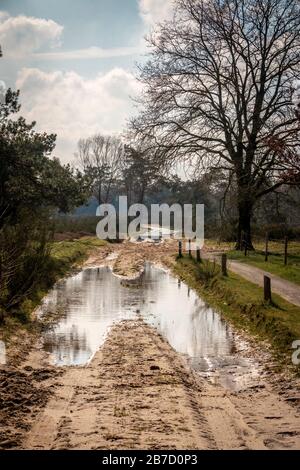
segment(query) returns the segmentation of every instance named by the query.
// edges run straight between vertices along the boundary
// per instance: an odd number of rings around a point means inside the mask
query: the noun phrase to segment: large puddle
[[[145,321],[158,329],[176,351],[187,356],[193,368],[206,375],[216,370],[228,387],[234,387],[231,383],[239,375],[239,386],[248,383],[255,372],[255,368],[249,360],[243,359],[236,353],[237,343],[234,332],[218,313],[208,306],[190,289],[167,272],[147,263],[144,274],[136,285],[127,286],[106,267],[85,269],[79,273],[58,283],[45,299],[41,308],[40,314],[60,311],[64,313],[56,324],[44,333],[44,347],[51,355],[53,363],[60,365],[82,365],[87,363],[103,343],[110,327],[117,321],[142,317]],[[243,347],[239,339],[238,348]]]

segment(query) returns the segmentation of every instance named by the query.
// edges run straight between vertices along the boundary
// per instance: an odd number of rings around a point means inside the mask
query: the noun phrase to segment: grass
[[[264,303],[263,298],[263,292],[261,288],[237,275],[232,273],[225,277],[221,276],[219,268],[207,261],[200,264],[187,256],[178,259],[174,269],[175,273],[199,294],[211,306],[215,308],[228,320],[241,329],[245,330],[261,339],[269,342],[280,366],[285,365],[293,370],[294,368],[291,362],[292,346],[293,341],[300,338],[300,309],[274,294],[272,303]],[[296,372],[300,374],[299,367]]]
[[[69,241],[64,241],[54,242],[52,245],[50,255],[53,263],[56,267],[57,274],[60,276],[64,275],[75,264],[79,264],[84,261],[91,249],[96,247],[103,246],[106,242],[95,237],[84,237],[77,240]]]
[[[205,239],[205,248],[209,250],[210,251],[223,251],[233,250],[234,248],[235,243],[233,242],[220,241],[216,239],[211,239],[213,238],[209,239]]]

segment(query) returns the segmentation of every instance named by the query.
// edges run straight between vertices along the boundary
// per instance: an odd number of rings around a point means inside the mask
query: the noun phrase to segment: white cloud
[[[138,54],[142,52],[141,46],[133,47],[126,47],[113,48],[109,48],[105,49],[97,47],[89,47],[89,48],[66,51],[48,52],[42,53],[38,53],[34,54],[35,57],[46,60],[85,60],[107,58],[120,57],[133,55]]]
[[[32,53],[45,47],[50,48],[60,45],[61,36],[63,31],[63,27],[54,21],[20,15],[20,16],[13,17],[4,12],[0,12],[0,43],[4,52],[5,56],[12,57],[21,57]]]
[[[66,51],[62,50],[50,51],[48,50],[61,46],[63,27],[54,21],[39,18],[23,16],[12,17],[4,11],[0,11],[0,42],[6,58],[10,58],[17,59],[25,56],[32,57],[44,60],[69,60],[96,59],[120,57],[128,56],[138,54],[142,52],[141,46],[131,47],[127,46],[121,47],[104,49],[99,47],[91,47]]]
[[[117,133],[122,131],[127,119],[133,111],[133,106],[130,96],[134,96],[139,90],[140,86],[132,74],[124,69],[116,68],[105,74],[100,74],[93,79],[86,79],[74,72],[65,72],[59,71],[47,73],[39,69],[25,68],[20,71],[16,85],[21,92],[21,114],[29,121],[37,120],[39,130],[58,133],[57,147],[54,154],[60,157],[64,162],[72,160],[78,139],[89,136],[97,132],[110,133]]]
[[[147,26],[152,26],[169,18],[170,18],[173,10],[173,0],[139,0],[139,7],[140,15]]]

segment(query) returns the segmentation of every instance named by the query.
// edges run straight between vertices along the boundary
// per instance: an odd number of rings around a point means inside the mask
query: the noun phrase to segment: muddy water
[[[225,385],[233,388],[238,375],[239,387],[255,374],[255,367],[247,360],[241,358],[237,351],[244,345],[236,339],[233,331],[220,315],[207,305],[191,290],[184,284],[163,270],[147,264],[144,275],[133,285],[125,285],[123,281],[114,275],[108,267],[85,269],[79,273],[60,282],[46,298],[39,313],[63,311],[58,323],[44,334],[44,347],[51,355],[52,361],[58,365],[82,365],[87,363],[103,343],[110,327],[117,321],[141,317],[159,330],[176,351],[187,356],[192,365],[199,373],[208,374],[217,371]]]

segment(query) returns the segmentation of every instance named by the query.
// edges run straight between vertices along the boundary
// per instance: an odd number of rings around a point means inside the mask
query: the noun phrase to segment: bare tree
[[[176,0],[173,20],[161,24],[148,41],[151,47],[149,61],[140,67],[141,73],[140,78],[146,87],[141,100],[143,107],[139,116],[132,121],[132,127],[138,137],[154,139],[166,160],[189,160],[197,158],[199,168],[209,169],[216,168],[226,172],[237,187],[237,207],[239,219],[237,233],[237,248],[241,248],[241,232],[245,234],[244,241],[251,248],[251,215],[256,201],[264,195],[287,183],[286,172],[287,160],[270,145],[271,139],[282,142],[291,153],[299,144],[297,137],[299,127],[294,110],[292,92],[293,84],[299,73],[300,51],[300,19],[299,4],[297,0]]]
[[[98,134],[86,139],[80,139],[78,143],[78,152],[76,153],[76,157],[89,182],[90,187],[92,192],[98,200],[99,204],[108,202],[113,182],[120,176],[121,168],[121,163],[124,152],[124,147],[122,142],[119,138],[110,136],[104,136],[100,134]]]

